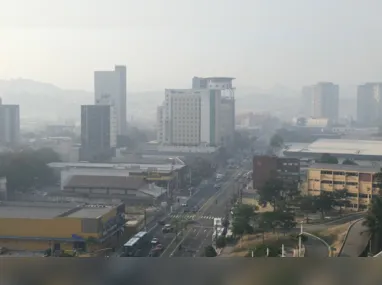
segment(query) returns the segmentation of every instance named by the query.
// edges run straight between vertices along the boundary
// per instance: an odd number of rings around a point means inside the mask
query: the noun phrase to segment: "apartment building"
[[[337,122],[339,114],[339,86],[334,84],[330,82],[320,82],[316,84],[311,86],[307,86],[302,89],[302,109],[306,110],[303,112],[305,115],[309,115],[316,118],[327,118]]]
[[[353,165],[331,164],[324,164],[318,163],[310,166],[307,171],[307,186],[308,194],[313,195],[319,195],[323,191],[333,192],[333,191],[346,189],[348,192],[348,198],[353,209],[360,210],[366,209],[374,195],[379,195],[379,189],[378,184],[375,180],[375,174],[381,170],[377,167],[373,167]]]
[[[366,84],[358,86],[357,93],[357,121],[360,126],[379,126],[382,120],[382,83],[366,83]]]
[[[298,187],[300,172],[300,163],[299,159],[293,158],[282,158],[274,156],[254,156],[253,161],[253,189],[261,189],[267,181],[272,178],[276,178],[281,179],[284,183]]]

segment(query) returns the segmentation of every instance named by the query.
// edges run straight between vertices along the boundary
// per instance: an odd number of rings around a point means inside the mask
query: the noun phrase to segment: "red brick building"
[[[287,183],[294,183],[298,184],[300,172],[300,163],[299,159],[293,158],[288,158],[272,156],[254,156],[253,161],[253,189],[260,189],[265,183],[267,181],[272,178],[278,178],[282,180]]]

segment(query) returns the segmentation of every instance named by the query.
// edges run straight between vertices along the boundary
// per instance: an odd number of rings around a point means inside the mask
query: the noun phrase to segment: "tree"
[[[371,236],[371,240],[376,242],[376,248],[372,251],[376,252],[380,250],[381,243],[382,229],[382,197],[378,196],[377,196],[375,197],[374,197],[368,210],[364,222],[363,220],[363,225],[367,227],[367,231]]]
[[[302,196],[299,201],[299,205],[300,211],[304,213],[306,217],[306,223],[309,223],[309,214],[311,213],[315,213],[317,210],[315,203],[315,197],[311,196]]]
[[[341,215],[342,211],[343,206],[344,207],[348,207],[350,203],[350,202],[348,199],[348,192],[345,188],[341,190],[335,190],[333,194],[334,201],[334,205],[339,207],[339,212]]]
[[[216,247],[219,248],[224,248],[226,245],[226,238],[224,236],[220,236],[216,241]]]
[[[283,138],[278,134],[276,134],[272,136],[270,142],[270,146],[273,148],[279,148],[283,146],[284,144]]]
[[[333,193],[327,192],[322,190],[319,196],[315,196],[314,204],[317,210],[319,210],[321,214],[322,219],[324,219],[324,216],[326,212],[332,209],[332,208],[335,204],[334,196]]]
[[[192,176],[193,181],[192,182],[193,185],[198,185],[202,180],[206,178],[211,177],[215,170],[214,168],[209,161],[201,157],[197,157],[193,160],[192,160],[189,166],[191,170]]]
[[[325,153],[321,156],[321,157],[319,161],[321,163],[334,164],[338,164],[338,159],[335,157],[329,154]]]
[[[208,245],[210,246],[206,246],[204,249],[204,256],[207,257],[216,257],[217,255],[216,251],[212,245]]]
[[[283,196],[284,186],[282,180],[273,178],[265,182],[264,186],[259,189],[258,193],[260,197],[260,203],[270,203],[276,212],[277,208],[277,202],[281,200]]]
[[[265,212],[260,215],[259,220],[259,227],[263,229],[262,230],[266,231],[271,230],[274,232],[278,229],[283,229],[284,233],[288,231],[296,226],[295,217],[292,213],[284,211],[276,211],[274,212]]]
[[[47,164],[53,162],[60,162],[61,160],[58,154],[53,149],[49,148],[43,148],[36,150],[33,155],[39,157],[43,162]]]
[[[255,215],[255,210],[252,206],[243,204],[242,204],[235,207],[234,212],[234,218],[232,224],[232,231],[235,236],[241,236],[247,233],[248,234],[253,233],[253,228],[250,224],[254,219]]]
[[[353,160],[349,159],[345,159],[342,163],[344,165],[359,165]]]
[[[0,156],[0,176],[5,176],[7,179],[7,186],[9,191],[26,191],[38,187],[42,187],[48,185],[53,185],[56,181],[53,171],[47,164],[53,160],[56,160],[57,156],[53,151],[45,149],[35,151],[27,150],[16,152],[6,153]]]

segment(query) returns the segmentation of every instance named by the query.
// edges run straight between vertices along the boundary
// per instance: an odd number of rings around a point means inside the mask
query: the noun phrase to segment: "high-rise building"
[[[165,100],[162,109],[161,108],[162,116],[158,115],[158,119],[162,118],[163,122],[157,124],[162,126],[162,139],[158,136],[158,140],[163,143],[169,145],[177,145],[194,146],[200,144],[201,128],[201,93],[206,93],[208,91],[188,89],[165,89]]]
[[[358,86],[357,93],[357,121],[359,125],[364,126],[377,126],[381,125],[382,121],[382,83],[366,83],[366,84]]]
[[[337,121],[339,114],[339,86],[329,82],[321,82],[313,86],[313,112],[312,116],[318,118],[327,118],[333,121]]]
[[[194,77],[192,80],[193,89],[202,89],[219,90],[221,95],[220,114],[220,121],[219,119],[221,144],[228,145],[232,144],[234,139],[235,127],[235,101],[234,97],[235,89],[232,84],[234,78],[230,77],[209,77],[205,78],[199,77]]]
[[[216,146],[222,144],[221,127],[221,91],[219,90],[211,90],[207,89],[201,93],[200,108],[200,140],[202,144],[206,144]]]
[[[3,105],[0,97],[0,145],[13,146],[19,143],[20,135],[20,122],[19,105]]]
[[[108,160],[112,154],[112,147],[115,146],[115,138],[112,137],[111,132],[112,124],[111,119],[112,107],[108,105],[83,105],[81,108],[81,141],[80,160],[85,161],[101,161]]]
[[[233,142],[235,125],[235,113],[234,90],[231,83],[234,78],[228,77],[214,77],[208,78],[194,77],[192,81],[193,89],[166,89],[165,100],[162,106],[159,106],[157,110],[157,138],[158,142],[169,145],[177,145],[190,146],[205,145],[216,146]]]
[[[207,88],[207,79],[205,78],[197,77],[193,77],[192,82],[192,89],[203,89]]]
[[[126,115],[126,66],[115,66],[115,71],[95,71],[94,76],[94,80],[95,102],[96,105],[109,105],[113,107],[111,116],[116,123],[116,127],[115,125],[117,135],[126,135],[127,130]]]

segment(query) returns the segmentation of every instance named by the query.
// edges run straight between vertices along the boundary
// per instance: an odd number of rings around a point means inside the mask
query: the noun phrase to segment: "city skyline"
[[[91,1],[91,11],[86,0],[79,4],[72,0],[59,2],[60,9],[55,9],[50,2],[44,0],[28,1],[19,0],[7,3],[7,9],[0,11],[0,39],[7,44],[0,47],[0,78],[31,78],[71,89],[92,90],[92,71],[105,69],[119,62],[126,63],[129,73],[129,91],[162,90],[167,86],[178,88],[187,84],[189,78],[197,74],[206,76],[234,74],[238,79],[236,86],[270,86],[281,84],[297,89],[309,82],[332,81],[340,85],[359,84],[363,82],[378,81],[382,70],[382,61],[378,56],[382,41],[375,37],[381,22],[378,12],[382,4],[375,1],[366,1],[359,2],[340,0],[333,6],[332,1],[304,2],[298,0],[282,2],[263,1],[259,2],[243,1],[238,5],[228,1],[211,1],[203,11],[198,8],[206,4],[198,1],[177,3],[167,0],[160,5],[154,1],[147,0],[143,3],[114,1],[114,5],[107,5],[100,1]],[[194,21],[183,21],[192,15]],[[357,11],[357,17],[348,17]],[[98,20],[101,16],[104,20],[101,25]],[[113,7],[118,7],[118,12],[113,11]],[[373,41],[373,46],[364,44]],[[226,21],[228,14],[231,21]]]

